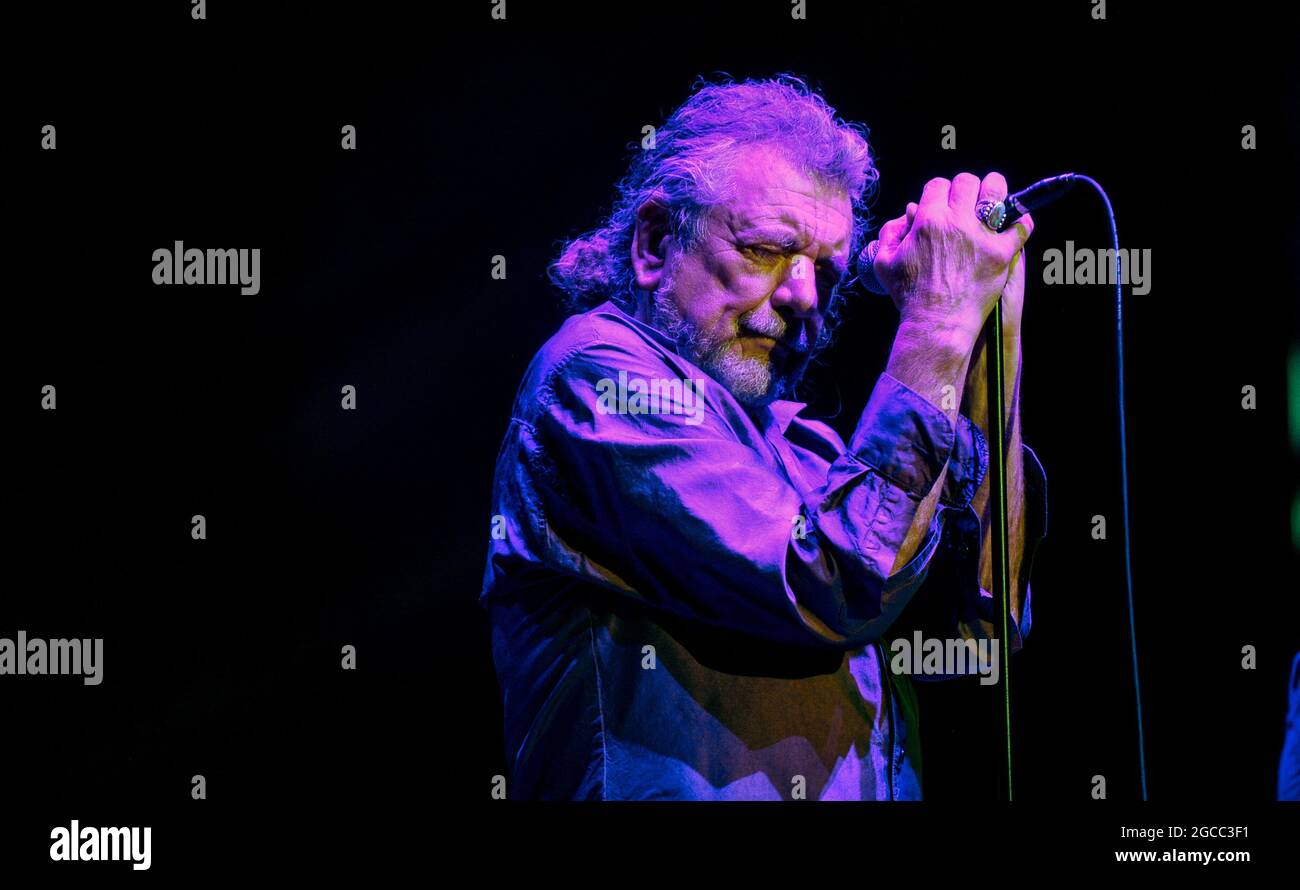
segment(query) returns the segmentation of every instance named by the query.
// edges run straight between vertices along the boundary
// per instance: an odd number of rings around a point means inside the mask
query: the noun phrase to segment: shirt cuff
[[[976,424],[967,416],[959,414],[955,430],[955,442],[948,466],[948,472],[940,499],[942,505],[958,509],[962,509],[969,505],[987,473],[989,453],[986,437]]]
[[[1048,523],[1047,486],[1045,472],[1038,458],[1029,446],[1022,443],[1024,496],[1024,549],[1019,577],[1020,589],[1024,590],[1022,615],[1020,625],[1021,638],[1028,636],[1032,623],[1032,595],[1031,574],[1034,557],[1042,540],[1046,536]]]
[[[956,434],[946,414],[928,400],[887,373],[881,373],[849,445],[849,452],[860,462],[869,466],[905,491],[914,499],[921,500],[930,492],[953,452]]]

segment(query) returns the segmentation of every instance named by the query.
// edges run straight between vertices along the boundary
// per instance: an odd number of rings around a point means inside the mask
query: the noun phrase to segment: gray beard
[[[791,397],[802,371],[802,362],[795,374],[783,374],[773,367],[773,358],[747,358],[736,351],[734,339],[718,342],[696,328],[683,317],[669,293],[669,281],[651,296],[652,324],[673,340],[679,354],[698,366],[728,390],[745,407],[763,407],[778,399]]]

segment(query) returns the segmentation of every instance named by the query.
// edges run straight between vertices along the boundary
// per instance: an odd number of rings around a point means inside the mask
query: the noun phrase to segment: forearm
[[[971,355],[971,346],[961,335],[951,332],[939,331],[904,321],[897,332],[886,369],[888,373],[938,407],[952,423],[956,424]],[[898,552],[894,567],[895,572],[910,561],[924,541],[947,477],[946,466],[929,493],[919,504],[911,526]]]

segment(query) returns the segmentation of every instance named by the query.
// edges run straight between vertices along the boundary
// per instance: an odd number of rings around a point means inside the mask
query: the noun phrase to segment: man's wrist
[[[971,332],[957,325],[911,319],[905,319],[900,322],[895,338],[895,344],[911,350],[923,349],[932,352],[940,360],[961,363],[968,362],[979,332]]]
[[[964,330],[906,320],[900,323],[891,351],[887,368],[888,373],[938,407],[951,419],[955,419],[974,340]]]

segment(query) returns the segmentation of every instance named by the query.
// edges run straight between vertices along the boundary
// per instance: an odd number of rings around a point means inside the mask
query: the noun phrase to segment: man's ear
[[[638,208],[631,246],[631,260],[637,287],[648,292],[656,292],[661,282],[666,260],[667,242],[671,239],[667,209],[657,199],[651,198],[643,202]]]

